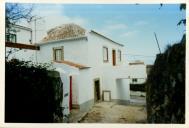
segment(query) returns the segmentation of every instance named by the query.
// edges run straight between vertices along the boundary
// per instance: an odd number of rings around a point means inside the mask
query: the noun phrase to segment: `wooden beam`
[[[35,45],[31,45],[18,43],[6,42],[5,43],[6,45],[4,46],[9,47],[16,48],[25,49],[36,50],[40,50],[40,47]]]

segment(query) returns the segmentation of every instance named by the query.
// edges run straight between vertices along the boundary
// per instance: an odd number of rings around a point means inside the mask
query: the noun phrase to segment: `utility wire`
[[[134,56],[147,57],[154,57],[156,56],[151,56],[139,54],[122,54],[125,55]]]

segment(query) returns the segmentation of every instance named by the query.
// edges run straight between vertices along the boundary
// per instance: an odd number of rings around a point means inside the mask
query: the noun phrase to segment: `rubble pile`
[[[45,42],[50,41],[63,39],[77,37],[83,36],[85,35],[85,31],[87,31],[78,25],[72,23],[70,24],[64,24],[60,26],[58,26],[49,30],[47,33],[47,36],[44,38],[43,38],[42,42]]]

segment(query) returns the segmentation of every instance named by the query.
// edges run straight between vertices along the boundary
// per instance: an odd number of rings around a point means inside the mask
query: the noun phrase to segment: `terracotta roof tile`
[[[71,66],[81,69],[90,68],[90,67],[85,66],[74,62],[68,61],[64,61],[66,60],[62,61],[55,61],[53,62],[60,63],[61,63]]]

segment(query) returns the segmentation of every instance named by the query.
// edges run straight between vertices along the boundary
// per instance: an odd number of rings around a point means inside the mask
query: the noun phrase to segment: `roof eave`
[[[41,46],[39,45],[44,45],[57,42],[64,41],[69,41],[73,40],[86,39],[87,41],[87,36],[83,36],[79,37],[75,37],[62,39],[58,40],[46,41],[40,43],[36,43],[36,45]]]
[[[114,43],[123,47],[124,47],[124,45],[116,42],[109,38],[93,30],[89,31],[103,37],[104,38]]]

